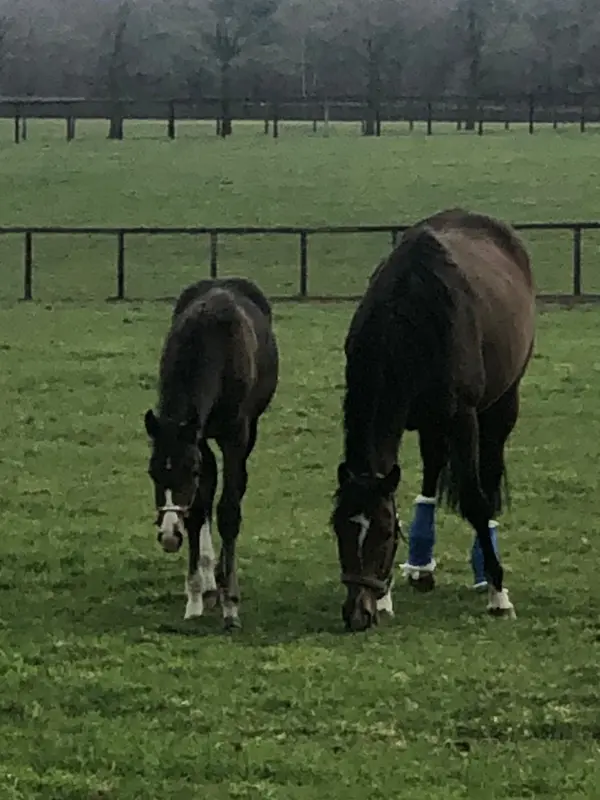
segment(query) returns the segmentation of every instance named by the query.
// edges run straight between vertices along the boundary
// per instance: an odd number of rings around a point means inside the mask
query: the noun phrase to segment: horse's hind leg
[[[236,545],[241,523],[241,506],[247,485],[247,476],[246,461],[256,437],[256,424],[242,425],[225,440],[219,442],[223,455],[223,489],[217,508],[217,516],[222,545],[217,570],[217,583],[222,593],[222,602],[224,626],[227,631],[241,626],[239,615],[240,593],[236,570]]]
[[[515,617],[513,606],[503,585],[503,570],[492,543],[489,524],[495,507],[484,491],[480,480],[479,459],[479,422],[475,409],[460,409],[455,419],[452,433],[450,463],[453,482],[457,483],[460,510],[462,515],[474,528],[483,554],[484,571],[491,584],[488,610],[494,614]]]
[[[210,529],[213,503],[217,480],[217,470],[215,457],[207,443],[203,441],[200,445],[202,465],[198,488],[192,511],[187,526],[188,531],[189,553],[188,567],[185,584],[187,599],[185,619],[201,617],[205,609],[214,606],[217,596],[215,576],[215,558]]]
[[[448,447],[446,434],[441,426],[430,425],[419,428],[419,444],[423,470],[420,496],[416,498],[414,514],[409,531],[409,550],[408,561],[403,567],[410,584],[419,591],[430,591],[435,587],[434,572],[436,564],[434,557],[435,533],[435,507],[438,482],[441,471],[447,461]]]
[[[514,385],[492,406],[479,415],[479,471],[482,490],[491,506],[492,512],[495,516],[502,508],[501,484],[505,473],[504,452],[505,444],[517,421],[519,405],[518,385]],[[477,537],[473,544],[471,557],[476,587],[479,583],[484,588],[487,584],[483,570],[483,554]],[[497,539],[497,523],[490,521],[490,533],[494,550],[498,556]],[[490,596],[490,611],[494,611],[494,598]]]

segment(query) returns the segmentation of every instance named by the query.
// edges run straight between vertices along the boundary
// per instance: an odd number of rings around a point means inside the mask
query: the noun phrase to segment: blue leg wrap
[[[433,499],[418,497],[415,503],[415,510],[409,533],[409,553],[408,562],[411,566],[420,567],[428,565],[432,562],[435,540],[435,503]]]
[[[474,540],[472,547],[471,554],[471,564],[473,572],[474,582],[475,586],[483,586],[487,585],[487,580],[484,569],[484,565],[483,554],[476,534]],[[489,527],[493,548],[498,557],[499,553],[497,542],[497,523],[490,520]]]

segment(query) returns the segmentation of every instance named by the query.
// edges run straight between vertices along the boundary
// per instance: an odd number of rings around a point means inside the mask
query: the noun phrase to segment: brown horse
[[[270,404],[278,383],[278,352],[269,303],[258,287],[244,278],[204,280],[186,288],[178,299],[160,360],[158,416],[151,409],[145,413],[145,428],[153,443],[148,472],[154,484],[157,514],[158,540],[166,552],[179,551],[186,533],[189,545],[189,562],[186,580],[187,605],[185,619],[202,616],[205,603],[221,599],[225,629],[231,629],[240,626],[238,606],[240,595],[236,572],[235,550],[241,522],[241,505],[247,486],[247,460],[255,446],[259,418]],[[210,529],[217,478],[216,460],[207,439],[215,439],[223,455],[223,489],[217,508],[217,521],[222,544],[219,560],[216,565]]]
[[[534,343],[535,291],[527,251],[510,226],[486,216],[454,208],[434,215],[410,228],[388,258],[377,268],[353,317],[346,341],[346,389],[344,401],[344,461],[338,466],[338,484],[332,518],[347,597],[341,612],[348,629],[364,630],[376,621],[378,609],[393,613],[390,593],[400,528],[396,514],[394,495],[401,476],[397,453],[405,430],[418,432],[423,470],[421,492],[410,531],[409,558],[404,570],[412,584],[425,590],[433,587],[436,500],[444,500],[473,526],[476,534],[472,558],[476,585],[488,585],[490,613],[514,617],[514,609],[503,583],[503,571],[495,544],[495,514],[500,511],[506,482],[503,447],[518,418],[519,385],[531,357]]]

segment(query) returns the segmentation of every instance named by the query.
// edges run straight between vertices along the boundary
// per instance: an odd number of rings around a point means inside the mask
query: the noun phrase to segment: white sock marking
[[[377,600],[377,611],[386,613],[390,616],[394,616],[393,603],[390,589],[381,599]]]
[[[433,573],[436,568],[436,562],[433,558],[428,564],[421,566],[412,565],[407,562],[402,565],[403,572],[405,577],[415,580],[419,580],[424,575]]]
[[[230,621],[234,624],[239,622],[239,608],[237,604],[232,601],[227,599],[223,599],[222,604],[223,616],[223,620],[226,622]]]
[[[204,611],[202,593],[202,582],[199,572],[194,575],[186,577],[186,587],[187,601],[184,619],[186,620],[197,617],[201,617]]]
[[[211,592],[216,591],[215,568],[216,561],[211,534],[210,523],[207,519],[200,530],[199,561],[199,570],[203,592]]]
[[[508,590],[504,589],[499,593],[493,586],[489,586],[487,611],[499,610],[505,612],[507,617],[514,618],[517,616],[513,605],[509,598]]]

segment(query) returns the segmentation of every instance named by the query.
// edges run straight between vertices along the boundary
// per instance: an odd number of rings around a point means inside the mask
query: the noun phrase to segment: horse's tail
[[[460,482],[461,466],[457,457],[455,449],[451,444],[449,451],[449,457],[440,474],[437,492],[437,499],[439,504],[445,504],[451,511],[460,512]],[[490,504],[492,516],[499,515],[504,508],[511,509],[511,496],[509,478],[503,457],[501,478],[497,489],[493,496],[486,498]]]

